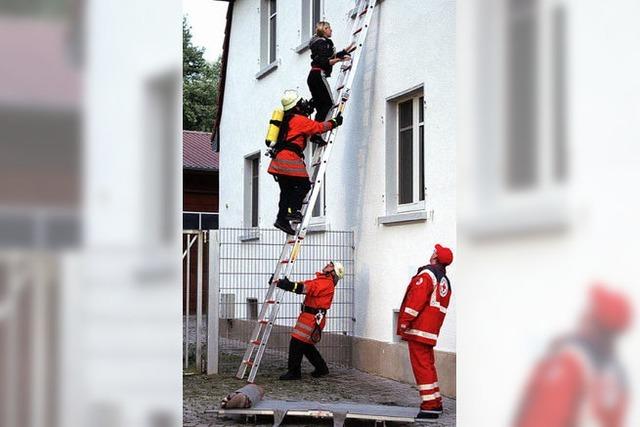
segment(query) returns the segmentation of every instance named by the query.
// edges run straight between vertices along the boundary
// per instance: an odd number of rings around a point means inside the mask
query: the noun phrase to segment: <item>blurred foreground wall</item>
[[[458,340],[460,363],[458,368],[459,422],[462,426],[509,426],[523,401],[524,388],[536,362],[546,353],[554,339],[577,330],[588,296],[590,286],[596,279],[625,294],[636,311],[640,306],[638,221],[640,209],[637,186],[640,181],[640,153],[638,120],[640,116],[640,58],[637,53],[639,2],[623,0],[612,2],[539,0],[476,1],[459,3],[458,80],[460,122],[458,152]],[[629,408],[625,425],[637,425],[640,419],[637,388],[640,381],[638,360],[640,337],[635,325],[617,340],[616,355],[625,369],[630,392]]]
[[[180,425],[181,414],[179,246],[180,242],[181,170],[181,2],[40,1],[0,3],[0,243],[0,426],[77,426]]]

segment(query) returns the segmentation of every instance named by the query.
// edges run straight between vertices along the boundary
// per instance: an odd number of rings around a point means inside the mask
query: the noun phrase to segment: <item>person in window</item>
[[[326,314],[332,303],[336,286],[339,280],[345,276],[345,269],[342,263],[330,261],[321,272],[316,273],[316,279],[297,282],[290,281],[286,276],[276,282],[277,287],[286,291],[305,295],[301,311],[291,335],[288,360],[288,369],[286,373],[280,376],[280,380],[301,380],[301,364],[304,355],[316,369],[310,375],[315,378],[321,377],[329,374],[328,366],[315,346],[321,339],[321,333],[326,324]]]
[[[342,124],[343,118],[339,115],[329,121],[319,122],[309,119],[311,111],[308,101],[304,100],[295,90],[286,90],[281,100],[284,112],[278,139],[272,154],[273,158],[268,167],[268,173],[274,176],[280,187],[280,197],[278,214],[274,226],[290,235],[296,235],[289,221],[299,222],[303,219],[300,210],[311,185],[304,160],[304,151],[306,147],[308,137],[326,132]]]
[[[422,419],[438,418],[442,414],[443,408],[435,365],[434,348],[449,305],[452,292],[449,279],[446,275],[446,267],[453,261],[453,255],[451,249],[436,244],[430,259],[430,264],[420,267],[412,278],[407,288],[399,313],[397,333],[404,340],[408,341],[410,361],[422,401],[417,418]]]
[[[316,24],[316,35],[310,40],[309,45],[311,53],[311,69],[307,78],[307,82],[313,101],[316,111],[315,120],[321,122],[325,120],[327,115],[334,103],[331,89],[326,79],[331,76],[333,65],[339,62],[345,61],[350,59],[349,53],[355,48],[353,43],[344,49],[336,53],[334,45],[331,39],[332,31],[330,24],[325,21],[321,21]],[[312,137],[312,141],[319,144],[324,144],[325,142],[319,134]]]

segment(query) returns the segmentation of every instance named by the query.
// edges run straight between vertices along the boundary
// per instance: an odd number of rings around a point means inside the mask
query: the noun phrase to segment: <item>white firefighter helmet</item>
[[[296,90],[285,90],[283,97],[282,96],[281,101],[284,111],[287,111],[296,106],[299,100],[302,98]]]
[[[333,261],[334,271],[338,279],[342,279],[345,275],[345,268],[343,264],[339,262]]]

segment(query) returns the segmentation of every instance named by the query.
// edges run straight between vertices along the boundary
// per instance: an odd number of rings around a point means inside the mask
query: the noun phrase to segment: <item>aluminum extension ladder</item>
[[[252,333],[250,341],[239,368],[236,377],[240,379],[244,378],[250,366],[250,370],[247,381],[253,383],[268,342],[270,334],[278,313],[280,304],[284,291],[276,287],[275,281],[282,277],[290,275],[306,234],[315,204],[321,190],[328,161],[330,157],[338,128],[334,128],[329,133],[327,144],[316,149],[311,164],[312,171],[311,190],[303,204],[302,210],[303,220],[298,226],[294,236],[288,235],[286,242],[283,246],[274,274],[258,317],[258,322]],[[351,52],[351,60],[342,63],[338,79],[335,86],[333,96],[339,102],[332,107],[332,117],[342,113],[350,96],[350,92],[371,21],[375,5],[377,0],[359,0],[351,17],[353,19],[350,44],[354,43],[354,48]]]

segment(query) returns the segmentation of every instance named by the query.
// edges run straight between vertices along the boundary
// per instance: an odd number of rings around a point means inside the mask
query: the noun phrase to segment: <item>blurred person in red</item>
[[[576,332],[560,338],[553,343],[548,354],[536,367],[530,379],[514,425],[518,427],[553,427],[586,426],[617,427],[623,425],[628,398],[628,389],[622,367],[616,357],[615,348],[616,339],[629,327],[631,319],[631,307],[626,297],[601,285],[595,285],[591,291],[589,305]]]
[[[422,402],[417,418],[424,419],[438,418],[442,413],[443,409],[435,365],[434,348],[449,305],[451,294],[450,282],[446,274],[446,267],[453,261],[453,255],[450,249],[437,244],[430,260],[430,264],[420,267],[410,281],[400,308],[397,333],[404,340],[408,341],[410,360]]]

